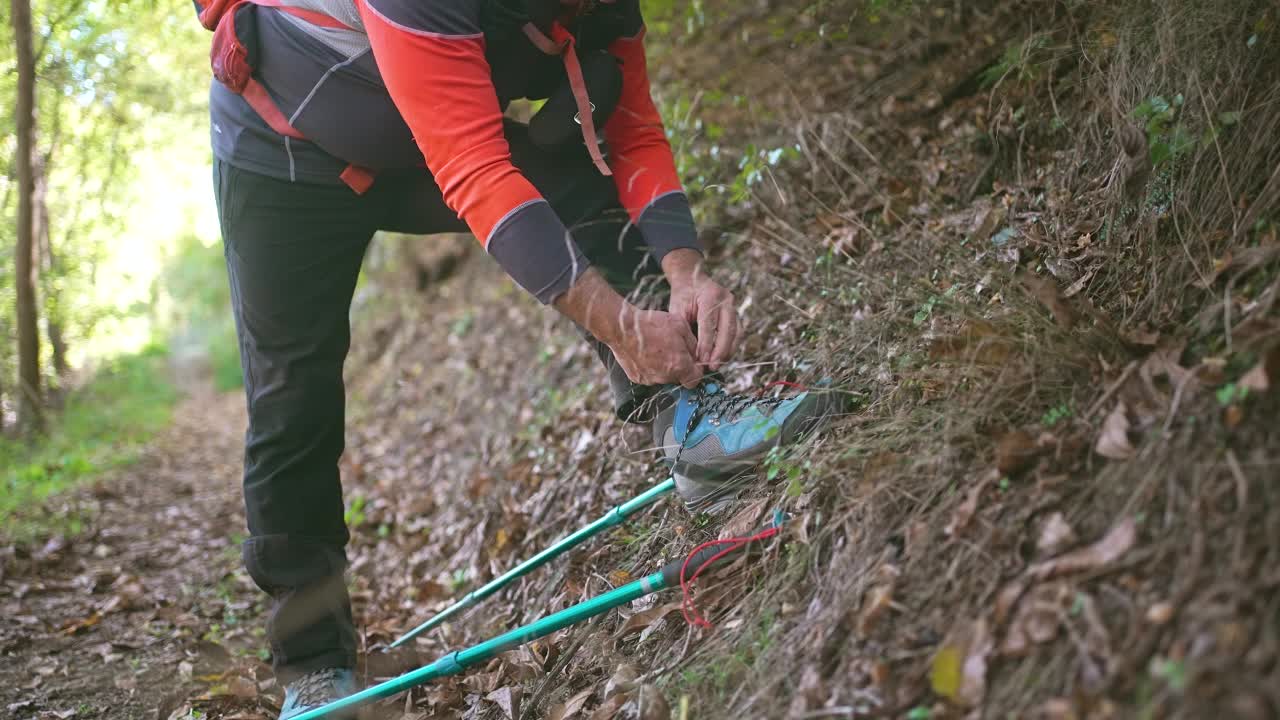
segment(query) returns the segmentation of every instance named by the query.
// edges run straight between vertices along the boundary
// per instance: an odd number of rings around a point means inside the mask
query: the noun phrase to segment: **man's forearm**
[[[571,287],[553,302],[553,306],[560,312],[584,328],[599,340],[611,346],[619,340],[622,330],[622,319],[627,307],[626,302],[595,269],[588,269]]]

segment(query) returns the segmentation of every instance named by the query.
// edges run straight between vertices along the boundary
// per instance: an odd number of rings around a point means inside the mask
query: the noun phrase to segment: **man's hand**
[[[612,342],[607,341],[617,360],[632,381],[644,385],[677,383],[689,388],[696,387],[703,376],[695,361],[694,352],[696,342],[690,329],[684,321],[667,312],[641,310],[625,304],[619,340]]]
[[[646,385],[675,383],[694,388],[702,378],[694,357],[696,342],[686,322],[669,313],[641,310],[628,303],[594,270],[588,270],[571,288],[554,302],[555,307],[610,347],[620,365],[633,382]]]
[[[739,330],[735,301],[732,294],[720,285],[705,272],[701,254],[688,248],[669,252],[662,260],[662,266],[671,288],[669,313],[681,319],[691,327],[696,324],[698,335],[694,352],[698,363],[714,372],[732,356],[736,346]]]

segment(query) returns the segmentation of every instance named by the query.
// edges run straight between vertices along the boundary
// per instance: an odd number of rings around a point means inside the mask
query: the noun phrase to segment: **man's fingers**
[[[689,325],[682,321],[674,323],[675,331],[680,337],[689,355],[691,360],[696,360],[697,356],[698,341],[695,338]]]
[[[701,374],[698,369],[696,353],[697,341],[694,337],[690,328],[684,321],[675,323],[676,331],[683,341],[685,352],[680,359],[680,363],[675,372],[675,380],[685,387],[691,389],[697,386],[701,379]]]
[[[712,306],[708,303],[703,303],[699,305],[697,321],[698,327],[695,356],[698,362],[703,363],[708,362],[711,356],[717,334],[719,313],[716,307]]]
[[[739,330],[736,310],[731,303],[727,302],[719,310],[720,322],[715,345],[710,361],[710,370],[718,370],[721,364],[729,360],[735,349]]]
[[[678,380],[683,387],[690,389],[696,388],[702,379],[702,374],[698,369],[697,364],[691,360],[682,366]]]

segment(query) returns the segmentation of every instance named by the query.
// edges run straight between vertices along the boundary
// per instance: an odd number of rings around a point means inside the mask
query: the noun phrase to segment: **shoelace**
[[[709,418],[715,423],[723,419],[734,420],[750,405],[757,405],[769,409],[775,408],[787,398],[780,396],[769,398],[763,397],[765,392],[772,387],[783,386],[806,391],[805,386],[787,381],[775,381],[762,386],[756,396],[741,394],[731,394],[723,391],[719,386],[711,385],[715,390],[708,390],[706,385],[700,386],[693,391],[697,396],[694,413],[692,413],[686,433],[694,427],[704,418]]]
[[[336,668],[329,668],[308,673],[289,686],[296,691],[297,704],[301,706],[320,705],[336,699],[335,686],[344,671]]]

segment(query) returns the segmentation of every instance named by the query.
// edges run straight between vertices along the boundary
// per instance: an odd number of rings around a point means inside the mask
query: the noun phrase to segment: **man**
[[[704,272],[694,224],[659,116],[649,93],[637,0],[195,0],[202,22],[215,31],[211,112],[215,186],[249,408],[244,488],[250,536],[242,552],[254,581],[275,600],[268,634],[277,675],[286,687],[285,719],[354,690],[355,633],[344,581],[346,532],[337,463],[343,449],[344,397],[342,370],[350,339],[348,309],[366,247],[377,229],[423,234],[470,230],[517,284],[582,327],[607,368],[620,419],[650,423],[691,509],[710,509],[725,498],[734,477],[827,410],[820,394],[763,402],[728,394],[701,378],[725,365],[738,341],[738,322],[731,294]],[[528,126],[503,119],[507,102],[520,97],[551,99]],[[668,310],[645,309],[639,289],[658,287]]]

